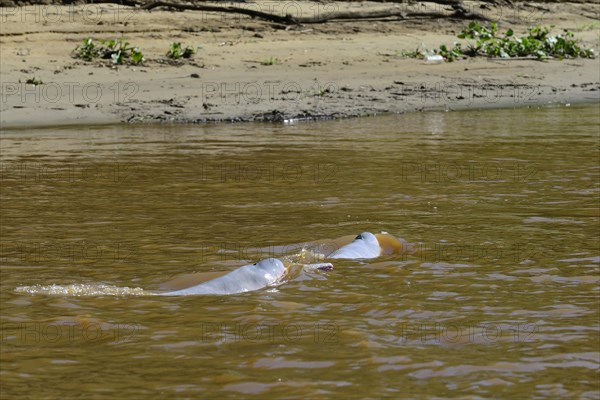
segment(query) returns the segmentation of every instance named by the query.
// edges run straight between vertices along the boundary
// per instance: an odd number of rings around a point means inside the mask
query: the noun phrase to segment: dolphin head
[[[378,247],[379,245],[378,241],[375,235],[369,232],[364,232],[360,234],[354,239],[354,241],[361,240],[366,241],[364,242],[371,246],[377,245]]]
[[[329,255],[329,258],[354,259],[365,259],[378,257],[381,253],[381,249],[376,236],[369,232],[364,232],[359,235],[349,244],[342,247]]]
[[[279,259],[273,258],[268,258],[258,262],[254,264],[255,269],[260,275],[264,276],[265,281],[268,282],[269,285],[274,284],[282,280],[286,275],[288,271],[284,265]]]

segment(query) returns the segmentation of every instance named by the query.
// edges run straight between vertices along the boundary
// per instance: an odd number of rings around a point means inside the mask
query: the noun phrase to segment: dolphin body
[[[366,259],[379,257],[381,254],[381,248],[378,240],[376,236],[369,232],[364,232],[359,235],[349,244],[340,248],[329,255],[327,258],[338,259]]]
[[[327,256],[327,258],[338,259],[371,259],[386,255],[399,254],[414,254],[412,246],[403,239],[394,237],[386,232],[382,232],[377,234],[373,234],[369,232],[364,232],[359,235],[350,243],[338,249]]]
[[[272,258],[268,258],[254,264],[246,265],[239,268],[223,276],[188,288],[159,294],[163,296],[198,295],[204,295],[208,294],[217,295],[222,295],[237,294],[256,290],[276,284],[287,274],[287,269],[279,259]]]

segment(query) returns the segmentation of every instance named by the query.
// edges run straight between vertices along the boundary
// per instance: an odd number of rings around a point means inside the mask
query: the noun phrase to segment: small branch
[[[291,16],[282,16],[255,10],[229,6],[224,6],[202,5],[201,4],[191,5],[172,3],[165,1],[156,1],[151,3],[142,5],[140,8],[146,10],[151,10],[160,7],[165,7],[181,11],[186,10],[215,12],[230,13],[234,13],[246,15],[256,18],[258,18],[273,22],[288,24],[292,24],[296,23]]]

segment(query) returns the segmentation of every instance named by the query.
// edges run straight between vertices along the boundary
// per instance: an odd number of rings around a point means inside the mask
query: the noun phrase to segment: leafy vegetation
[[[266,59],[261,62],[261,65],[265,65],[266,66],[271,65],[275,65],[280,63],[279,59],[272,57],[268,58],[270,59]]]
[[[183,58],[188,59],[192,57],[195,53],[195,50],[191,47],[187,45],[184,49],[181,44],[182,43],[177,42],[172,42],[169,49],[167,53],[168,58],[177,59]]]
[[[327,86],[329,85],[322,85],[316,78],[315,81],[314,91],[313,91],[312,95],[319,97],[324,97],[326,94],[331,92],[331,89]]]
[[[73,57],[89,61],[96,59],[110,59],[113,65],[121,65],[126,63],[139,64],[144,61],[143,55],[139,48],[133,47],[122,37],[117,39],[101,40],[99,39],[95,41],[90,37],[83,40],[82,44],[78,45],[73,52]]]
[[[550,36],[550,28],[538,26],[530,27],[527,36],[519,37],[515,35],[513,30],[509,29],[502,35],[498,35],[498,28],[496,23],[491,23],[489,27],[483,26],[479,22],[472,21],[457,37],[468,41],[464,49],[461,43],[455,42],[452,48],[442,44],[438,49],[434,49],[432,53],[441,55],[445,60],[450,62],[461,58],[483,56],[497,58],[534,57],[539,59],[554,58],[564,59],[581,57],[586,58],[596,58],[593,49],[587,49],[581,46],[572,32],[566,31],[555,36]],[[425,58],[430,52],[418,49],[413,52],[404,52],[403,55],[418,58]]]

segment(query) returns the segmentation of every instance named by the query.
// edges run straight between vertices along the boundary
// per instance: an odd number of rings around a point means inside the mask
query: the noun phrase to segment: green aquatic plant
[[[280,63],[279,59],[273,57],[269,57],[271,58],[266,59],[261,62],[261,65],[269,66],[270,65],[276,65]]]
[[[195,54],[195,50],[191,47],[187,46],[183,49],[181,42],[172,42],[167,53],[167,57],[174,59],[186,58],[187,59],[191,58]]]
[[[142,53],[139,49],[139,48],[136,47],[131,50],[131,61],[135,64],[139,64],[143,62],[144,61],[144,57]]]
[[[138,64],[142,63],[144,59],[142,52],[138,47],[133,47],[122,37],[114,39],[103,40],[99,39],[95,41],[90,37],[83,40],[84,41],[73,50],[73,57],[89,61],[96,59],[110,59],[113,64],[120,65],[127,63]]]
[[[520,37],[516,36],[513,30],[509,29],[501,35],[498,32],[498,26],[494,21],[488,27],[473,20],[457,37],[468,42],[464,49],[460,43],[455,43],[452,49],[443,44],[432,52],[441,56],[449,62],[462,58],[482,56],[496,58],[534,57],[538,59],[555,58],[561,59],[568,58],[596,58],[593,49],[588,49],[581,46],[572,32],[568,31],[554,36],[550,34],[550,27],[535,26],[528,28],[528,35]],[[416,58],[422,58],[429,52],[425,50],[418,50],[412,55]]]
[[[73,57],[85,60],[90,61],[100,56],[100,48],[96,46],[91,37],[83,40],[82,44],[77,46],[73,53]]]
[[[446,60],[451,62],[452,61],[461,57],[463,53],[460,43],[455,43],[453,48],[448,49],[446,45],[441,45],[439,49],[435,53],[440,55]]]
[[[409,58],[421,58],[421,60],[424,56],[423,52],[419,49],[418,48],[414,50],[402,50],[396,51],[396,56],[404,57]]]
[[[323,97],[324,96],[329,92],[329,88],[326,88],[323,86],[318,82],[317,81],[317,86],[315,91],[315,95],[319,97]]]

